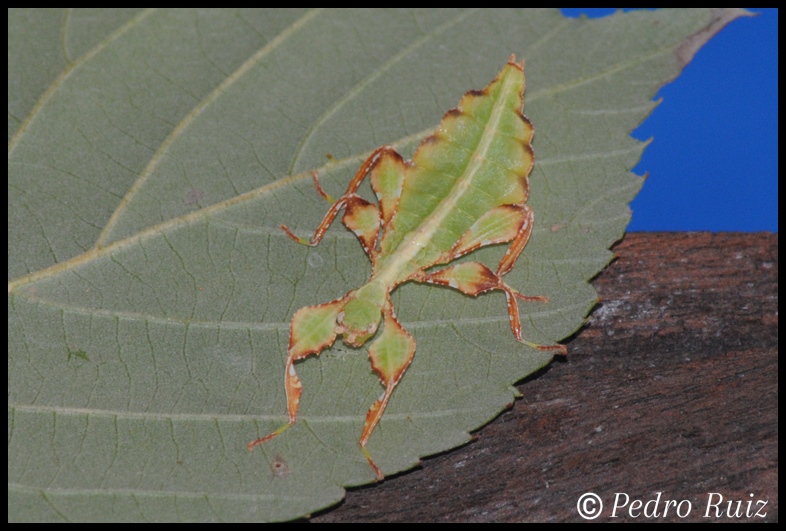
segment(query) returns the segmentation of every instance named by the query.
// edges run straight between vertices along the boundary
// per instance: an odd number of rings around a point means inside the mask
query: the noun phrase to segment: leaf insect
[[[523,114],[524,62],[517,63],[513,54],[496,78],[485,89],[466,92],[457,107],[447,111],[435,133],[422,141],[411,161],[406,161],[390,145],[377,148],[360,167],[343,195],[334,202],[310,240],[298,237],[284,225],[280,227],[295,241],[315,247],[343,208],[342,223],[354,232],[372,263],[372,275],[366,284],[333,301],[299,309],[292,318],[285,370],[285,387],[289,422],[269,435],[248,443],[249,450],[279,435],[296,422],[302,389],[294,363],[330,347],[339,335],[347,345],[358,348],[374,337],[368,349],[371,364],[385,389],[368,411],[359,444],[378,481],[385,477],[365,448],[395,389],[415,355],[416,342],[397,320],[389,295],[398,285],[410,281],[448,286],[472,297],[495,289],[505,294],[511,330],[517,340],[535,349],[566,354],[564,345],[538,345],[522,338],[517,299],[547,303],[547,297],[524,295],[504,282],[502,277],[511,270],[532,234],[534,214],[528,204],[528,177],[534,162],[531,144],[534,128]],[[449,265],[452,261],[483,246],[510,243],[496,270],[472,261]],[[377,206],[361,198],[355,191],[367,176],[378,201]],[[316,173],[312,174],[318,192],[327,199],[331,199],[321,188]]]

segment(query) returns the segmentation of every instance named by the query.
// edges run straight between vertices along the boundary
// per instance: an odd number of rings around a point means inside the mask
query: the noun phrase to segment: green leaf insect
[[[408,281],[444,285],[471,296],[494,290],[505,292],[511,329],[516,339],[536,349],[566,354],[564,345],[537,345],[522,338],[517,299],[547,303],[547,297],[524,295],[504,282],[502,276],[510,271],[530,238],[535,216],[528,204],[528,177],[534,162],[532,147],[533,127],[523,113],[524,67],[512,55],[499,74],[484,90],[466,92],[458,107],[447,112],[434,134],[421,142],[411,161],[405,161],[390,145],[376,149],[358,170],[343,196],[334,202],[310,240],[298,238],[285,226],[280,227],[295,241],[313,246],[318,244],[342,208],[344,225],[354,232],[372,263],[372,276],[366,284],[336,300],[299,309],[292,318],[285,370],[285,385],[289,422],[269,435],[248,443],[249,450],[280,434],[296,422],[302,388],[293,363],[331,346],[340,334],[347,345],[358,348],[374,337],[368,350],[373,370],[378,374],[385,391],[370,408],[358,443],[379,481],[385,477],[365,448],[393,393],[415,354],[416,342],[397,320],[389,295],[399,285]],[[432,270],[486,245],[511,243],[495,271],[481,263],[471,261]],[[379,203],[378,207],[355,194],[367,175]],[[314,173],[315,187],[324,198],[331,199],[321,188]]]

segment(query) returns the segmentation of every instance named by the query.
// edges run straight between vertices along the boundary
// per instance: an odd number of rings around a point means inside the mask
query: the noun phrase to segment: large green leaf
[[[297,366],[305,388],[298,424],[250,454],[244,445],[285,423],[283,368],[291,316],[298,308],[336,298],[366,281],[370,266],[353,235],[337,224],[316,249],[294,244],[276,227],[284,222],[304,236],[314,229],[328,206],[314,191],[308,171],[319,168],[329,192],[338,195],[367,152],[390,142],[408,156],[466,90],[485,87],[513,52],[526,59],[527,88],[525,110],[535,127],[536,167],[531,176],[531,204],[536,214],[535,235],[506,281],[525,293],[550,296],[551,303],[522,304],[524,337],[548,345],[580,327],[596,296],[588,281],[610,260],[609,246],[622,235],[630,216],[627,206],[643,180],[630,174],[644,146],[627,135],[653,109],[652,95],[682,69],[701,45],[739,12],[686,11],[634,12],[594,21],[565,19],[556,11],[191,11],[10,10],[9,15],[8,171],[8,498],[10,520],[250,520],[294,518],[340,501],[344,487],[373,481],[374,475],[357,445],[366,410],[381,391],[364,352],[339,345]],[[509,332],[503,296],[497,292],[474,299],[443,288],[406,284],[395,293],[394,302],[401,321],[417,340],[417,354],[368,447],[387,475],[414,466],[420,457],[459,445],[515,398],[513,383],[547,363],[550,357],[517,343]],[[499,259],[501,248],[479,252],[482,260]]]

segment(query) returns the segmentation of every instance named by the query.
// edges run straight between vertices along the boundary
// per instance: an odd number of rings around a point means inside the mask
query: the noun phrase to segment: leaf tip
[[[757,16],[757,14],[741,8],[718,8],[711,11],[710,19],[706,25],[685,39],[677,48],[675,53],[682,68],[687,65],[702,46],[707,43],[710,39],[728,24],[734,20],[741,17],[746,17]]]

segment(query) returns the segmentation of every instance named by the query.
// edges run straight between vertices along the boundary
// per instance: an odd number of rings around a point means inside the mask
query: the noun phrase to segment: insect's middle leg
[[[563,345],[544,346],[536,344],[526,340],[522,337],[519,309],[517,299],[538,302],[548,302],[548,298],[543,296],[530,296],[524,295],[505,283],[499,274],[495,273],[482,263],[476,262],[465,262],[444,269],[428,273],[420,271],[411,279],[417,282],[431,283],[450,287],[468,295],[475,296],[488,291],[499,290],[505,292],[511,330],[517,340],[540,350],[554,350],[564,354],[568,353]]]
[[[378,163],[381,157],[386,153],[396,153],[390,146],[382,146],[374,151],[361,166],[349,184],[345,192],[331,207],[326,214],[310,240],[296,236],[286,225],[281,225],[280,228],[285,231],[290,238],[300,243],[314,246],[319,243],[341,209],[346,205],[348,200],[352,197],[357,197],[356,192],[363,180],[368,174]],[[327,199],[330,198],[321,187],[317,176],[312,174],[318,192]]]
[[[542,350],[558,350],[564,353],[566,348],[560,345],[544,346],[525,341],[522,337],[518,305],[516,299],[540,302],[548,302],[548,298],[543,296],[526,296],[509,286],[502,280],[502,276],[510,270],[526,245],[531,235],[534,219],[533,210],[527,204],[508,204],[492,208],[477,220],[437,262],[445,264],[479,248],[488,245],[511,242],[510,247],[499,263],[496,273],[481,263],[471,262],[460,264],[429,273],[420,270],[411,278],[417,282],[433,283],[451,287],[472,296],[492,290],[502,290],[506,296],[511,329],[516,339]]]

